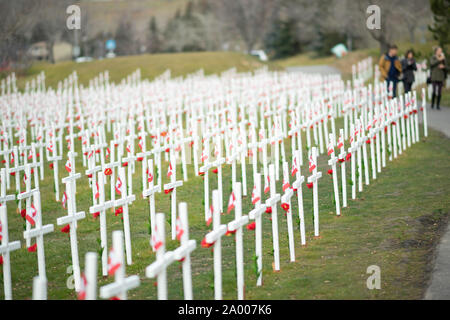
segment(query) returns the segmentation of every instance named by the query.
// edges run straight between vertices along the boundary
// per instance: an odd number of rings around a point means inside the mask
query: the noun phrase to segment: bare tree
[[[3,65],[18,59],[19,51],[24,50],[23,43],[32,26],[36,23],[37,19],[35,13],[38,6],[38,2],[23,0],[16,0],[12,1],[8,0],[0,0],[0,65]]]
[[[410,37],[410,42],[415,44],[415,33],[419,25],[419,21],[424,17],[431,21],[431,13],[430,6],[428,1],[418,0],[409,0],[404,3],[403,8],[403,20]]]
[[[277,14],[279,7],[279,0],[219,0],[214,3],[217,14],[230,30],[237,33],[245,44],[247,51],[251,51],[261,41]]]

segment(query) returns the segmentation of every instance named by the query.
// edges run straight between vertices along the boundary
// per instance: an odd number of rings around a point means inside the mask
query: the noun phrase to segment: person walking
[[[434,51],[434,55],[430,58],[430,67],[431,73],[430,77],[432,86],[432,99],[431,108],[435,108],[434,107],[436,101],[436,106],[437,110],[440,110],[440,104],[443,84],[446,79],[448,70],[448,65],[447,67],[445,56],[441,47],[436,47]]]
[[[406,54],[404,59],[401,62],[402,69],[403,73],[403,77],[402,80],[404,85],[404,89],[405,93],[407,93],[411,91],[413,83],[414,83],[415,79],[414,71],[417,71],[417,67],[416,62],[414,58],[414,54],[412,50],[408,50]]]
[[[401,63],[397,56],[398,48],[395,44],[390,46],[388,52],[381,57],[379,61],[379,67],[381,75],[381,80],[386,82],[388,89],[392,82],[393,88],[393,98],[396,97],[397,84],[399,80],[399,77],[402,71]]]

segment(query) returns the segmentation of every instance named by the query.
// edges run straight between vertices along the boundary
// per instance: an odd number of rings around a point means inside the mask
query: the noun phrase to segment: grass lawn
[[[450,210],[450,182],[448,178],[450,145],[445,136],[430,129],[429,137],[414,145],[387,166],[369,186],[364,186],[364,193],[358,193],[355,201],[349,200],[349,208],[342,210],[342,217],[337,218],[334,212],[332,186],[325,155],[319,158],[319,168],[324,176],[319,182],[320,228],[322,238],[313,240],[312,204],[312,191],[303,185],[307,247],[301,247],[297,215],[297,204],[293,201],[295,229],[296,263],[289,263],[286,220],[280,208],[278,212],[281,266],[281,273],[272,272],[271,222],[268,215],[263,217],[263,287],[256,287],[256,276],[254,272],[254,231],[244,230],[245,293],[247,299],[418,299],[422,297],[429,278],[433,251]],[[66,282],[70,275],[66,270],[71,264],[69,236],[60,232],[55,219],[66,214],[60,203],[54,201],[53,176],[46,163],[44,181],[40,181],[43,207],[43,224],[54,223],[56,232],[45,236],[45,243],[49,299],[76,299],[75,291],[67,289]],[[192,167],[189,166],[189,180],[177,193],[177,201],[187,201],[191,238],[196,239],[198,248],[192,254],[192,266],[194,299],[213,299],[213,262],[211,249],[200,248],[200,242],[209,229],[204,222],[203,203],[203,181],[201,177],[194,177]],[[156,280],[145,278],[145,267],[156,259],[150,247],[148,230],[149,216],[148,202],[140,197],[140,166],[137,166],[133,187],[137,199],[130,209],[130,216],[133,256],[133,265],[127,266],[126,273],[140,275],[142,285],[129,293],[129,299],[156,299]],[[32,291],[32,279],[37,273],[37,253],[30,253],[24,248],[11,253],[13,293],[14,299],[30,299]],[[223,290],[225,299],[236,299],[235,252],[234,237],[223,238]],[[99,221],[87,213],[87,218],[78,223],[78,232],[80,260],[83,269],[85,252],[99,250]],[[175,262],[168,269],[169,299],[183,299],[181,263]],[[11,241],[20,239],[23,247],[25,243],[22,235],[24,223],[13,201],[8,208]],[[87,212],[91,203],[91,195],[85,175],[77,184],[77,209]],[[372,264],[381,267],[381,290],[367,290],[366,285],[366,268]],[[109,247],[111,243],[111,232],[122,228],[121,218],[108,211],[107,215]],[[170,216],[170,197],[163,193],[156,196],[156,210]],[[243,214],[251,210],[251,165],[247,165],[248,195],[243,202]],[[224,169],[224,195],[225,209],[230,190],[231,170],[227,165]],[[216,188],[216,175],[210,173],[210,189]],[[99,268],[99,286],[110,283],[112,278],[102,279]],[[178,247],[178,242],[168,240],[168,250]],[[222,222],[229,222],[233,218],[232,214],[222,216]],[[290,142],[286,141],[286,155],[291,155]],[[167,181],[165,165],[163,171],[163,182]],[[81,160],[77,165],[77,172],[81,170]],[[181,178],[181,166],[176,174]],[[62,160],[59,170],[64,170]]]
[[[37,76],[41,71],[45,71],[47,87],[57,88],[58,82],[64,79],[74,71],[77,71],[79,78],[79,84],[88,85],[90,80],[97,76],[101,72],[109,69],[110,80],[114,82],[119,82],[139,68],[141,69],[141,75],[143,79],[152,79],[160,75],[169,68],[171,71],[172,77],[176,77],[188,74],[203,69],[206,74],[220,73],[235,66],[238,72],[245,72],[254,70],[267,65],[271,68],[278,68],[270,64],[264,64],[254,57],[235,52],[197,52],[191,53],[149,54],[133,56],[119,57],[111,59],[95,60],[91,62],[81,63],[76,63],[71,61],[52,64],[44,62],[35,63],[27,72],[25,76],[18,78],[18,85],[19,89],[23,89],[26,82]]]

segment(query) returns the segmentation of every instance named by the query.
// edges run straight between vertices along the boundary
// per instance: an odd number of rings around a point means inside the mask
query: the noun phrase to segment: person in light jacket
[[[433,90],[432,93],[432,101],[431,108],[434,108],[435,102],[436,100],[436,108],[440,111],[440,105],[442,89],[444,81],[446,80],[448,69],[445,56],[441,47],[436,47],[434,51],[434,55],[430,58],[430,67],[431,73],[430,77]]]
[[[406,54],[404,59],[401,61],[403,74],[403,81],[405,92],[406,93],[410,92],[415,79],[414,71],[417,71],[417,67],[416,62],[414,58],[414,54],[412,50],[408,50]]]

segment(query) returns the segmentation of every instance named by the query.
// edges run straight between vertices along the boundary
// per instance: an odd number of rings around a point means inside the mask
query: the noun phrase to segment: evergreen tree
[[[277,20],[272,26],[272,30],[267,34],[265,41],[265,47],[269,54],[273,59],[278,59],[290,56],[297,54],[301,52],[301,45],[296,36],[296,23],[292,20],[285,21]]]
[[[433,34],[434,39],[437,40],[442,47],[450,43],[450,0],[430,0],[431,9],[433,13],[434,18],[434,22],[432,26],[429,26],[429,29]]]
[[[160,52],[162,48],[162,43],[159,30],[156,19],[153,15],[150,21],[150,33],[149,42],[148,49],[149,47],[149,52],[152,53]]]

